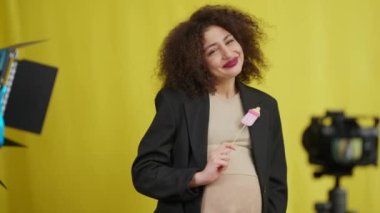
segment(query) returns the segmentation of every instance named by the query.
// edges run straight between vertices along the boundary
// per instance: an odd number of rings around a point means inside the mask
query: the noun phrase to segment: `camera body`
[[[342,111],[332,112],[328,111],[324,117],[313,117],[310,124],[303,133],[303,145],[308,153],[310,163],[323,166],[322,174],[326,174],[339,176],[346,175],[351,175],[353,166],[362,165],[377,165],[378,139],[378,128],[379,120],[376,116],[371,118],[365,117],[346,117]],[[373,122],[370,126],[359,125],[361,120]]]

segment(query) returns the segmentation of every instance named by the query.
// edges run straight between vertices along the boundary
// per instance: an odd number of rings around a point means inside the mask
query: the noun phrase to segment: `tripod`
[[[335,179],[335,184],[334,188],[329,191],[329,201],[328,201],[324,203],[319,202],[315,204],[315,208],[317,212],[318,213],[358,213],[358,212],[346,210],[347,202],[347,194],[345,190],[341,187],[340,186],[340,176],[336,174]],[[315,174],[317,178],[319,174]]]

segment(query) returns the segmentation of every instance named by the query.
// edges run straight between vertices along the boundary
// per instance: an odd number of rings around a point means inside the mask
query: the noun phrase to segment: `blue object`
[[[7,68],[9,60],[8,55],[9,57],[10,51],[7,49],[2,49],[4,50],[0,50],[0,76],[3,76],[5,72],[5,71]]]
[[[4,144],[4,126],[5,126],[3,117],[1,114],[0,119],[0,146],[1,148]]]
[[[6,88],[5,85],[2,89],[1,87],[0,104],[0,108],[1,106],[0,111],[0,146],[1,148],[4,144],[4,134],[5,126],[4,119],[2,111],[3,101],[3,97],[5,96],[6,92]]]

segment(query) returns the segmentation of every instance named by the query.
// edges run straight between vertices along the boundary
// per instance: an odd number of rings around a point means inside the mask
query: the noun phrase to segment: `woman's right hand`
[[[195,173],[190,183],[190,187],[195,187],[203,185],[207,185],[213,182],[218,179],[221,174],[227,167],[229,163],[230,157],[230,152],[234,150],[235,150],[235,148],[234,144],[230,143],[224,143],[219,146],[214,150],[210,151],[207,163],[205,167],[202,171]]]

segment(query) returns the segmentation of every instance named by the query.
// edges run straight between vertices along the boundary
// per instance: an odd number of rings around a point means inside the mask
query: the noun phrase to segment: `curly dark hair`
[[[242,48],[244,53],[244,61],[242,70],[237,77],[238,80],[247,83],[253,79],[258,80],[262,80],[262,74],[261,70],[266,67],[264,57],[260,47],[260,42],[264,35],[260,28],[257,20],[253,17],[237,9],[230,6],[212,5],[207,5],[194,12],[188,20],[179,24],[168,34],[163,43],[160,52],[159,67],[160,65],[159,75],[163,81],[163,87],[183,90],[183,91],[192,96],[202,95],[215,92],[215,78],[208,70],[204,60],[203,39],[203,35],[207,28],[212,25],[218,26],[223,28],[233,35]]]

